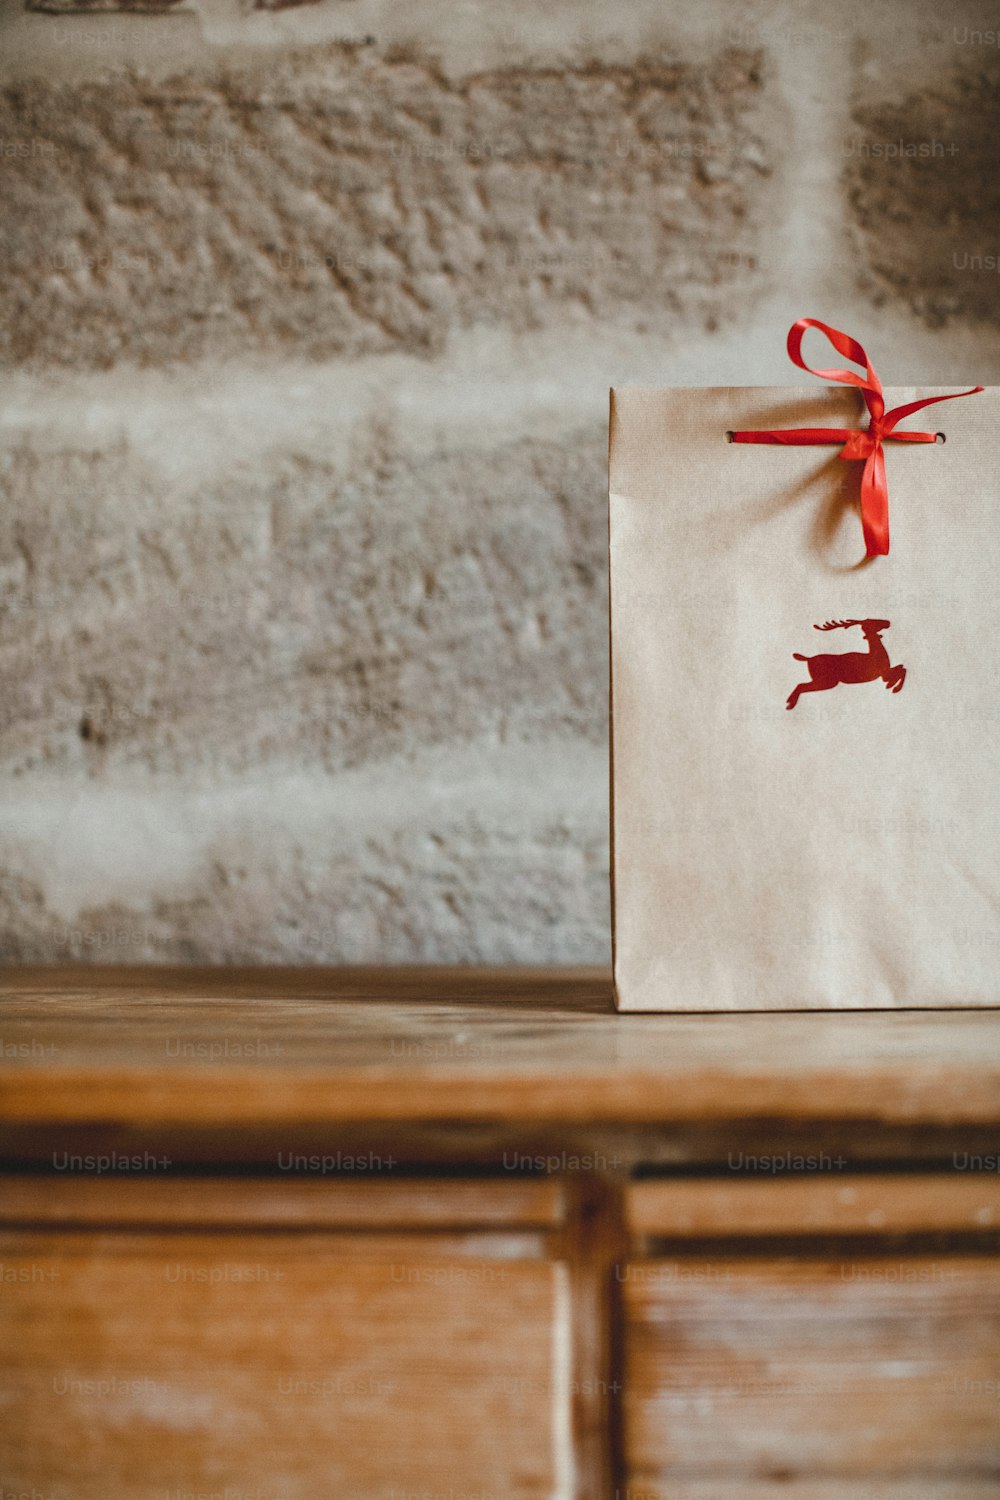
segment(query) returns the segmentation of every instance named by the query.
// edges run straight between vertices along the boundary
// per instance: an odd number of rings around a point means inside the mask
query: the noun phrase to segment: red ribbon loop
[[[808,428],[768,431],[739,431],[731,433],[732,442],[801,445],[842,443],[841,459],[864,461],[860,489],[862,526],[868,557],[889,554],[888,492],[883,442],[887,441],[933,443],[937,439],[934,432],[895,432],[896,424],[908,415],[936,403],[981,392],[983,387],[914,401],[886,412],[882,385],[862,345],[848,335],[812,318],[801,318],[792,325],[787,338],[787,351],[794,364],[809,373],[833,382],[854,386],[862,392],[870,420],[867,429]],[[802,359],[801,344],[807,328],[821,330],[838,353],[865,369],[864,376],[848,369],[813,369]]]

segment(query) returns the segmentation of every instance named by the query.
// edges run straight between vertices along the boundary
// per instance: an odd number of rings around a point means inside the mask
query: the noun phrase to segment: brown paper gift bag
[[[839,462],[836,447],[772,446],[774,429],[865,429],[858,392],[837,387],[622,389],[611,391],[610,498],[613,930],[616,998],[620,1009],[700,1011],[991,1006],[1000,1003],[1000,833],[997,795],[1000,657],[1000,388],[936,409],[927,447],[895,446],[887,456],[893,541],[888,555],[870,554],[877,531],[880,453],[865,465]],[[940,393],[898,388],[884,392],[888,409]],[[839,381],[844,371],[814,371]],[[874,446],[862,435],[859,457]]]

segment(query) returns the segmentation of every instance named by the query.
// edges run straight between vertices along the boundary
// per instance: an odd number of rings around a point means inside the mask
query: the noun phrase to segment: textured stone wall
[[[921,0],[862,7],[655,3],[480,6],[335,0],[300,6],[197,0],[118,10],[113,0],[5,0],[0,13],[0,477],[0,950],[3,960],[600,961],[608,957],[606,389],[617,380],[788,382],[783,336],[794,316],[817,315],[861,335],[890,382],[1000,380],[997,141],[1000,56],[991,10],[961,1],[947,17]]]
[[[10,310],[1,351],[8,360],[38,367],[105,368],[125,359],[144,363],[244,358],[259,351],[317,360],[400,350],[446,357],[449,335],[484,324],[525,332],[584,316],[595,323],[617,317],[668,327],[671,316],[711,318],[718,286],[738,283],[756,249],[766,200],[757,186],[772,173],[759,49],[721,48],[704,62],[640,59],[633,65],[494,69],[450,80],[426,57],[334,45],[198,76],[151,81],[127,75],[99,84],[27,85],[8,90],[0,120],[3,138],[45,139],[49,153],[10,159],[6,175],[13,216],[8,263]],[[656,304],[648,294],[655,279],[665,288]]]

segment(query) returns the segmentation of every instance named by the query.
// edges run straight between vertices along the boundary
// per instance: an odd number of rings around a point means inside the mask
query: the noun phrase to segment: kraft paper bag
[[[892,538],[888,555],[867,556],[859,515],[859,463],[840,461],[836,446],[779,446],[726,441],[731,430],[863,428],[865,413],[856,390],[819,386],[778,388],[618,389],[611,392],[610,489],[613,930],[616,996],[620,1009],[696,1011],[993,1006],[1000,1003],[1000,833],[997,791],[1000,688],[1000,388],[949,401],[917,424],[944,433],[945,442],[886,447]],[[941,393],[897,387],[884,393],[887,408]]]

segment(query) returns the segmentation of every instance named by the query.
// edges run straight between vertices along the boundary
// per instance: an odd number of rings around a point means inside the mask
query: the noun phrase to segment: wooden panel
[[[951,1497],[990,1484],[1000,1491],[1000,1261],[982,1258],[868,1257],[847,1260],[691,1259],[634,1262],[624,1275],[626,1364],[624,1403],[629,1473],[637,1492],[662,1484],[672,1500],[680,1496],[809,1495],[809,1482],[822,1475],[836,1500],[857,1500],[867,1485],[879,1500],[891,1500],[893,1483],[936,1480]]]
[[[795,1120],[860,1120],[951,1125],[1000,1122],[1000,1012],[702,1015],[615,1015],[609,975],[603,972],[380,970],[233,971],[80,970],[10,971],[0,976],[0,1125],[138,1128],[184,1127],[255,1129],[365,1121],[633,1122],[743,1120],[750,1116]]]
[[[427,1236],[357,1238],[306,1233],[183,1234],[16,1231],[0,1235],[3,1398],[0,1407],[0,1468],[6,1489],[83,1500],[147,1500],[153,1495],[221,1493],[302,1500],[334,1495],[369,1500],[414,1493],[499,1495],[514,1500],[549,1500],[571,1493],[566,1268],[548,1262],[487,1259],[428,1245]]]
[[[666,1486],[655,1478],[632,1478],[627,1488],[620,1489],[616,1500],[996,1500],[1000,1492],[996,1479],[902,1480],[878,1480],[870,1484],[856,1481],[775,1479],[727,1481],[712,1480],[669,1482]]]
[[[982,1231],[1000,1227],[1000,1176],[926,1174],[876,1174],[841,1178],[834,1175],[797,1180],[651,1180],[630,1185],[627,1195],[628,1222],[633,1234],[667,1237],[751,1236],[814,1233],[880,1233]]]
[[[0,1175],[0,1222],[142,1225],[228,1225],[320,1227],[475,1227],[500,1226],[548,1229],[561,1223],[563,1191],[559,1182],[512,1180],[507,1182],[413,1179],[395,1182],[326,1180],[193,1178],[104,1178]]]

